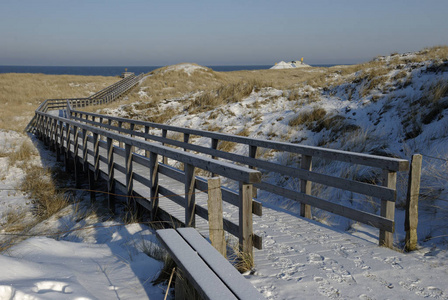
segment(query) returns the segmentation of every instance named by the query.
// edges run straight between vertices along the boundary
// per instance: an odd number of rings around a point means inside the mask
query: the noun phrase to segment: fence
[[[249,138],[248,137],[177,127],[85,112],[74,109],[102,99],[71,99],[65,102],[67,118],[59,117],[46,113],[49,109],[62,109],[64,100],[49,100],[36,111],[36,123],[37,133],[48,142],[57,145],[56,149],[85,164],[92,159],[92,164],[84,169],[92,168],[96,179],[99,172],[108,181],[109,189],[113,188],[115,170],[127,175],[125,186],[130,194],[134,180],[142,183],[151,189],[150,201],[139,202],[152,211],[157,210],[157,196],[173,194],[168,188],[157,184],[159,173],[184,183],[186,198],[174,197],[171,200],[185,207],[185,224],[194,226],[194,214],[207,219],[207,211],[199,206],[194,207],[194,196],[193,189],[207,190],[207,180],[193,176],[196,167],[240,182],[239,194],[222,188],[223,200],[239,207],[240,221],[238,225],[224,219],[225,230],[239,237],[242,248],[261,247],[261,238],[251,232],[252,224],[242,229],[241,225],[251,219],[252,214],[261,215],[261,204],[256,201],[245,199],[257,195],[257,189],[301,202],[301,216],[311,218],[311,206],[375,227],[379,229],[379,244],[392,247],[395,227],[395,203],[397,195],[397,172],[409,172],[409,164],[408,160],[287,143]],[[363,165],[378,169],[382,179],[378,182],[367,182],[317,172],[311,168],[316,159],[344,162],[350,165]],[[337,199],[324,199],[312,194],[312,183],[315,183],[381,200],[380,215],[337,203]],[[418,185],[420,178],[420,167],[415,167],[409,177],[408,206],[406,231],[415,232],[417,219],[410,209],[415,209],[418,198]],[[298,156],[301,166],[296,167],[266,160],[256,156],[260,149],[270,150]],[[257,170],[262,170],[264,174],[272,173],[296,179],[301,183],[297,190],[276,185],[259,178]],[[238,143],[247,147],[247,155],[243,155],[219,150],[219,145],[224,142]],[[234,178],[231,172],[235,172],[236,164],[247,166],[245,176]],[[184,171],[174,169],[168,165],[168,159],[184,163],[185,167]],[[149,175],[133,172],[133,163],[150,169]],[[98,92],[96,96],[114,95],[113,91],[121,85]],[[169,138],[168,133],[180,134],[184,137],[180,140]],[[114,154],[122,158],[123,162],[119,163],[113,161]],[[145,153],[139,156],[133,150],[135,146]],[[201,138],[201,142],[196,144],[193,137]],[[205,146],[203,138],[208,139],[210,146]],[[100,156],[100,149],[107,152]],[[97,166],[104,164],[103,170]],[[251,193],[246,191],[250,185]],[[218,168],[216,164],[225,164]]]
[[[385,246],[392,247],[395,228],[395,203],[397,195],[397,172],[409,172],[409,160],[308,146],[281,142],[263,140],[234,135],[178,127],[161,124],[140,121],[79,111],[71,111],[71,119],[119,133],[141,138],[147,141],[152,141],[209,156],[215,159],[222,159],[248,166],[252,169],[260,169],[265,174],[270,172],[298,179],[300,183],[300,190],[295,190],[275,185],[263,180],[259,183],[255,183],[254,196],[257,189],[295,200],[301,203],[301,213],[303,217],[311,218],[311,207],[315,207],[374,227],[379,229],[379,244]],[[346,162],[351,165],[362,165],[379,169],[382,177],[379,184],[364,182],[320,173],[312,171],[312,162],[317,158],[332,161]],[[335,201],[320,198],[312,195],[312,183],[316,183],[330,187],[376,198],[381,200],[381,206],[379,215],[339,204]],[[293,154],[300,154],[300,168],[293,167],[257,158],[257,152],[260,148]],[[247,156],[218,150],[219,143],[225,141],[248,146]],[[409,182],[409,186],[420,181],[420,169],[415,167],[410,177],[414,182]],[[191,137],[208,138],[210,147],[206,147],[203,140],[197,144],[192,143]],[[418,200],[418,190],[413,189],[408,196],[415,204]],[[170,132],[177,133],[183,135],[183,141],[167,138]],[[410,218],[409,223],[417,223],[416,218]],[[406,224],[407,228],[417,226]]]

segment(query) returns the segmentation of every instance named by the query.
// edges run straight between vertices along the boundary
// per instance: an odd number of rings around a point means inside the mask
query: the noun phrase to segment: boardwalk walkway
[[[379,247],[375,238],[371,241],[348,234],[327,226],[264,203],[262,218],[254,216],[254,232],[263,237],[263,250],[254,250],[255,269],[247,277],[258,290],[268,299],[420,299],[425,298],[448,299],[447,281],[448,277],[448,267],[437,262],[433,262],[431,255],[424,256],[418,253],[406,254],[387,248]],[[184,221],[184,208],[162,197],[159,206],[180,220]],[[169,185],[172,191],[179,194],[184,193],[184,185],[161,175],[159,180],[164,185]],[[224,206],[224,214],[228,219],[238,219],[238,211],[233,205]],[[197,216],[197,228],[203,235],[208,236],[208,226],[206,221]],[[206,207],[207,199],[206,194],[199,192],[196,196],[197,205]],[[148,187],[135,183],[134,190],[142,195],[149,195]],[[117,174],[117,180],[125,184],[125,174]],[[139,172],[139,167],[135,166],[134,172]]]

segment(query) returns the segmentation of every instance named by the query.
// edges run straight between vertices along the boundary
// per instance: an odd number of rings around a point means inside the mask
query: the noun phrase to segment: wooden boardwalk
[[[448,299],[448,292],[443,284],[448,275],[448,269],[442,266],[433,265],[430,260],[416,254],[406,254],[387,248],[378,246],[374,238],[367,240],[308,219],[265,203],[263,209],[263,216],[253,216],[253,230],[263,238],[263,250],[254,250],[254,270],[245,276],[268,299],[418,299],[427,298]],[[184,208],[161,196],[159,201],[161,207],[180,220],[184,221]],[[184,185],[165,176],[161,175],[159,181],[181,196],[184,192]],[[238,209],[231,205],[224,205],[224,215],[228,218],[238,221]],[[197,218],[196,225],[199,232],[207,238],[209,234],[207,220]],[[198,192],[195,204],[207,208],[207,194]],[[149,197],[149,189],[136,181],[134,188],[141,195]],[[126,183],[125,174],[116,174],[116,178],[124,187]],[[434,274],[433,278],[419,277],[416,268],[422,272]],[[290,298],[292,289],[299,296]],[[137,166],[135,172],[144,170]]]

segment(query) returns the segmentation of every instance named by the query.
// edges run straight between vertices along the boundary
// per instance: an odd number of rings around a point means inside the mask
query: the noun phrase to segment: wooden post
[[[186,133],[183,134],[183,139],[184,143],[188,143],[189,142],[190,134]],[[182,150],[187,151],[187,149],[185,148]]]
[[[62,125],[61,125],[60,121],[56,121],[55,141],[56,151],[56,158],[57,162],[60,162],[61,160],[60,156],[61,150],[61,146],[60,139],[61,129]]]
[[[224,232],[223,227],[223,215],[222,200],[221,185],[221,181],[219,177],[215,177],[208,180],[208,210],[209,232],[211,243],[225,258],[226,256],[226,244]]]
[[[312,156],[302,155],[301,162],[301,168],[311,172],[312,169]],[[308,195],[311,195],[312,187],[311,182],[306,180],[301,179],[300,182],[300,191]],[[311,219],[312,218],[311,211],[311,206],[306,204],[301,203],[300,215],[303,217]]]
[[[239,243],[240,249],[245,256],[245,260],[246,259],[250,260],[251,264],[253,263],[253,231],[252,208],[252,191],[253,189],[252,184],[248,184],[241,182],[239,184],[239,195],[240,199],[239,204]]]
[[[254,158],[256,158],[257,146],[249,145],[249,157]],[[253,192],[252,194],[254,198],[257,198],[257,189],[254,185],[253,188]],[[249,166],[250,169],[252,169],[256,170],[256,167],[252,166]]]
[[[394,221],[395,211],[395,202],[381,199],[381,210],[380,214],[381,216]],[[392,171],[387,170],[383,170],[383,186],[390,188],[395,190],[396,188],[397,177],[397,173]],[[379,245],[391,248],[393,247],[393,232],[388,232],[380,229],[379,236]]]
[[[195,188],[195,166],[185,163],[184,165],[185,173],[185,226],[190,227],[195,227],[195,192],[194,194]]]
[[[86,129],[82,129],[83,139],[83,151],[82,155],[83,159],[83,170],[84,172],[88,172],[88,151],[87,140],[88,138],[87,131]]]
[[[151,185],[150,189],[151,207],[152,205],[151,214],[151,221],[155,221],[157,217],[157,212],[159,203],[158,192],[158,186],[159,188],[158,181],[159,176],[158,169],[158,156],[157,154],[153,152],[149,152],[149,156],[150,162],[149,166],[150,172],[150,177]]]
[[[79,131],[77,126],[74,126],[74,151],[73,160],[75,179],[75,185],[78,189],[79,188],[81,184],[80,181],[80,168],[78,159],[79,143]]]
[[[218,139],[212,138],[211,141],[211,148],[215,150],[217,150],[219,141]],[[217,175],[213,173],[212,172],[211,176],[214,177]],[[212,159],[217,159],[217,157],[213,156],[212,155]]]
[[[122,127],[122,121],[118,121],[118,126],[121,130]],[[119,147],[122,148],[123,148],[123,142],[119,141]],[[120,129],[119,132],[121,135],[121,131]]]
[[[113,142],[112,138],[107,137],[107,148],[108,170],[108,201],[109,209],[114,212],[115,210],[115,197],[114,195],[115,191],[114,170],[114,149]]]
[[[162,136],[163,138],[167,138],[167,131],[166,129],[162,129]],[[162,163],[164,164],[168,164],[168,158],[164,156],[162,158]],[[164,145],[164,143],[161,144]]]
[[[420,188],[420,184],[422,161],[422,155],[416,154],[412,156],[409,174],[407,195],[406,202],[405,230],[406,231],[405,244],[405,250],[409,252],[417,249],[417,244],[418,238],[417,234],[418,218],[418,200]]]
[[[133,189],[133,174],[132,153],[132,146],[129,144],[125,144],[125,152],[126,172],[126,186],[128,199],[128,203],[133,205],[134,211],[136,211],[137,207],[136,203],[134,199],[132,199]]]
[[[100,169],[99,168],[99,140],[98,135],[97,133],[93,133],[93,142],[94,160],[93,164],[94,168],[94,179],[95,181],[98,180],[99,176]]]
[[[149,126],[145,126],[144,129],[144,131],[145,135],[148,135],[149,133]],[[150,154],[148,150],[145,150],[145,155],[148,159],[150,156]],[[145,137],[145,141],[147,141],[149,140]]]

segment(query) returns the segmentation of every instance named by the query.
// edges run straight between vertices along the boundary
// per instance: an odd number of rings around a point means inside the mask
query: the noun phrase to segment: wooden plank
[[[218,254],[211,246],[195,229],[189,228],[178,228],[177,230],[187,243],[197,252],[199,256],[217,275],[236,296],[239,299],[249,299],[253,300],[260,299],[265,299],[255,288],[250,282],[246,279],[223,257]]]
[[[173,229],[163,229],[161,230],[157,230],[157,237],[179,267],[183,270],[185,275],[203,299],[212,299],[216,300],[220,299],[224,300],[233,299],[237,299],[234,295],[211,269],[207,265],[201,258],[179,234]]]
[[[115,190],[114,169],[115,171],[114,162],[114,149],[113,142],[112,138],[107,137],[107,161],[108,177],[107,181],[108,191],[108,206],[111,211],[115,211]]]
[[[185,222],[187,227],[195,227],[195,187],[195,170],[194,166],[189,164],[184,164],[185,172]]]
[[[291,190],[267,183],[257,184],[257,188],[276,194],[281,195],[290,199],[307,204],[348,218],[383,230],[394,231],[394,221],[386,218],[369,213],[361,211],[322,199],[309,195],[308,195]]]
[[[208,199],[207,204],[208,210],[209,232],[210,239],[213,246],[223,257],[227,257],[226,252],[226,244],[224,232],[223,227],[223,213],[222,202],[221,185],[221,181],[219,177],[215,177],[208,180]]]
[[[158,213],[159,203],[158,194],[159,196],[159,178],[158,165],[159,167],[158,160],[158,156],[157,154],[153,152],[149,152],[149,158],[150,164],[149,168],[151,185],[150,186],[150,198],[152,206],[151,209],[151,221],[155,221]]]
[[[395,204],[394,202],[381,199],[381,205],[380,214],[381,216],[390,220],[394,220],[395,212]],[[390,231],[382,230],[380,228],[379,237],[379,245],[391,248],[393,248],[393,235],[394,229]],[[383,185],[389,188],[396,189],[397,179],[397,173],[393,171],[383,170]]]
[[[409,168],[409,161],[403,159],[399,159],[373,155],[324,148],[311,146],[293,144],[284,142],[270,141],[239,136],[186,128],[177,127],[168,125],[126,119],[124,118],[113,117],[114,120],[119,120],[122,122],[130,122],[141,125],[146,125],[155,128],[194,135],[244,144],[271,149],[295,153],[328,159],[341,161],[386,169],[393,171],[407,171]]]
[[[301,179],[303,180],[300,180],[300,192],[308,195],[311,195],[312,185],[311,181]],[[312,157],[310,156],[302,155],[301,162],[301,168],[307,171],[311,171],[312,167]],[[301,203],[300,207],[300,215],[303,217],[310,219],[312,218],[311,211],[311,207],[309,204]]]
[[[406,233],[405,242],[405,251],[412,251],[417,249],[418,235],[417,237],[418,217],[418,201],[420,190],[420,184],[422,161],[422,155],[418,154],[412,155],[412,157],[408,180],[408,187],[406,201],[405,229]]]
[[[239,208],[239,241],[240,249],[247,260],[251,261],[253,264],[253,231],[252,208],[252,185],[240,182],[239,185],[240,205]]]

